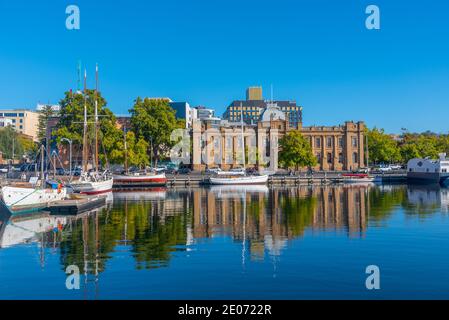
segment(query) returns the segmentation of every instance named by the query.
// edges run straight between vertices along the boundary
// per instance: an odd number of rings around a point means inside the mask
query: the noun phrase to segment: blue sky
[[[0,107],[33,108],[37,102],[58,102],[65,90],[76,87],[76,68],[79,59],[87,67],[92,87],[96,61],[100,64],[100,86],[110,108],[118,114],[126,114],[136,96],[166,96],[179,101],[187,101],[192,105],[205,105],[216,109],[220,115],[232,100],[244,98],[246,86],[263,85],[266,99],[270,97],[270,85],[274,84],[274,99],[292,99],[304,106],[304,125],[334,125],[349,120],[364,120],[370,126],[382,127],[391,132],[399,132],[403,127],[413,131],[433,130],[439,132],[448,132],[449,106],[449,4],[447,0],[422,1],[292,0],[231,0],[97,1],[75,0],[12,1],[0,0]],[[78,5],[81,12],[81,28],[78,32],[65,29],[65,9],[70,4]],[[365,8],[370,4],[377,4],[381,11],[381,30],[366,30],[365,25]]]

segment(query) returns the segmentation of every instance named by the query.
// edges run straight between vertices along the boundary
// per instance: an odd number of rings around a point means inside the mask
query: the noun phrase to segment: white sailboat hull
[[[91,195],[105,193],[109,192],[112,190],[113,182],[113,178],[110,179],[97,181],[79,181],[72,184],[71,185],[72,190],[73,188],[73,192],[78,193]]]
[[[266,184],[268,181],[268,175],[261,175],[259,176],[247,176],[223,177],[210,177],[209,182],[213,185],[241,185],[262,184]]]
[[[17,208],[22,207],[39,208],[46,207],[47,204],[52,202],[61,200],[65,198],[67,194],[66,188],[56,189],[37,189],[33,188],[17,187],[6,186],[2,188],[2,193],[3,201],[8,208]]]

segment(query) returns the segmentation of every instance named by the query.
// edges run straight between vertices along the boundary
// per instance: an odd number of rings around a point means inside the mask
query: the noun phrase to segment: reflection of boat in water
[[[61,231],[63,227],[67,222],[67,217],[53,216],[46,212],[41,212],[29,215],[13,216],[1,225],[0,240],[0,248],[5,248],[20,244],[31,242],[37,242],[41,240],[36,237],[40,234],[52,231]]]
[[[428,208],[429,210],[437,208],[441,208],[442,211],[449,212],[449,189],[445,188],[441,188],[437,183],[432,185],[409,185],[407,188],[407,199],[410,204],[423,208],[423,209]]]
[[[345,183],[364,184],[369,184],[374,183],[380,181],[378,177],[371,176],[367,174],[344,174],[340,177],[342,177],[342,182]]]
[[[115,192],[113,193],[114,199],[115,200],[129,200],[133,201],[146,200],[152,201],[150,200],[162,200],[166,199],[166,195],[167,191],[166,188],[151,188],[153,189],[149,189],[141,191],[125,191]]]
[[[243,194],[268,194],[269,188],[265,185],[223,185],[219,186],[211,186],[210,191],[216,195],[221,198],[241,198]]]

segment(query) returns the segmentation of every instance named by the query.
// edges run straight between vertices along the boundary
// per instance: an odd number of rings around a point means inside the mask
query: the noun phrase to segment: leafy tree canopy
[[[279,157],[279,161],[282,166],[287,168],[291,167],[295,167],[297,169],[300,167],[312,167],[317,164],[317,160],[312,151],[312,148],[309,140],[304,137],[299,130],[295,130],[289,132],[285,135],[279,140],[280,150]]]

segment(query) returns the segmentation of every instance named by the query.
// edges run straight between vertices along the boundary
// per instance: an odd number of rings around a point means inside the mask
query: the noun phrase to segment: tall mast
[[[81,90],[81,61],[78,61],[77,76],[77,92],[80,92]]]
[[[242,148],[242,154],[243,168],[245,168],[245,161],[246,163],[245,154],[245,149],[244,136],[244,132],[243,115],[243,110],[242,103],[240,104],[241,108],[241,130]]]
[[[45,183],[44,172],[44,151],[45,149],[43,143],[41,146],[41,151],[40,149],[41,155],[41,178],[40,176],[41,182],[41,188],[43,188]]]
[[[125,173],[129,172],[128,171],[128,153],[127,146],[126,131],[126,127],[124,127],[124,145],[125,157],[125,161],[124,165]]]
[[[88,151],[87,140],[87,132],[88,128],[87,117],[87,72],[85,69],[84,76],[84,120],[83,141],[83,160],[82,158],[83,164],[83,172],[87,172]]]
[[[96,66],[96,78],[95,97],[95,169],[98,174],[98,163],[99,165],[98,156],[98,101],[97,97],[98,93],[98,63]]]

